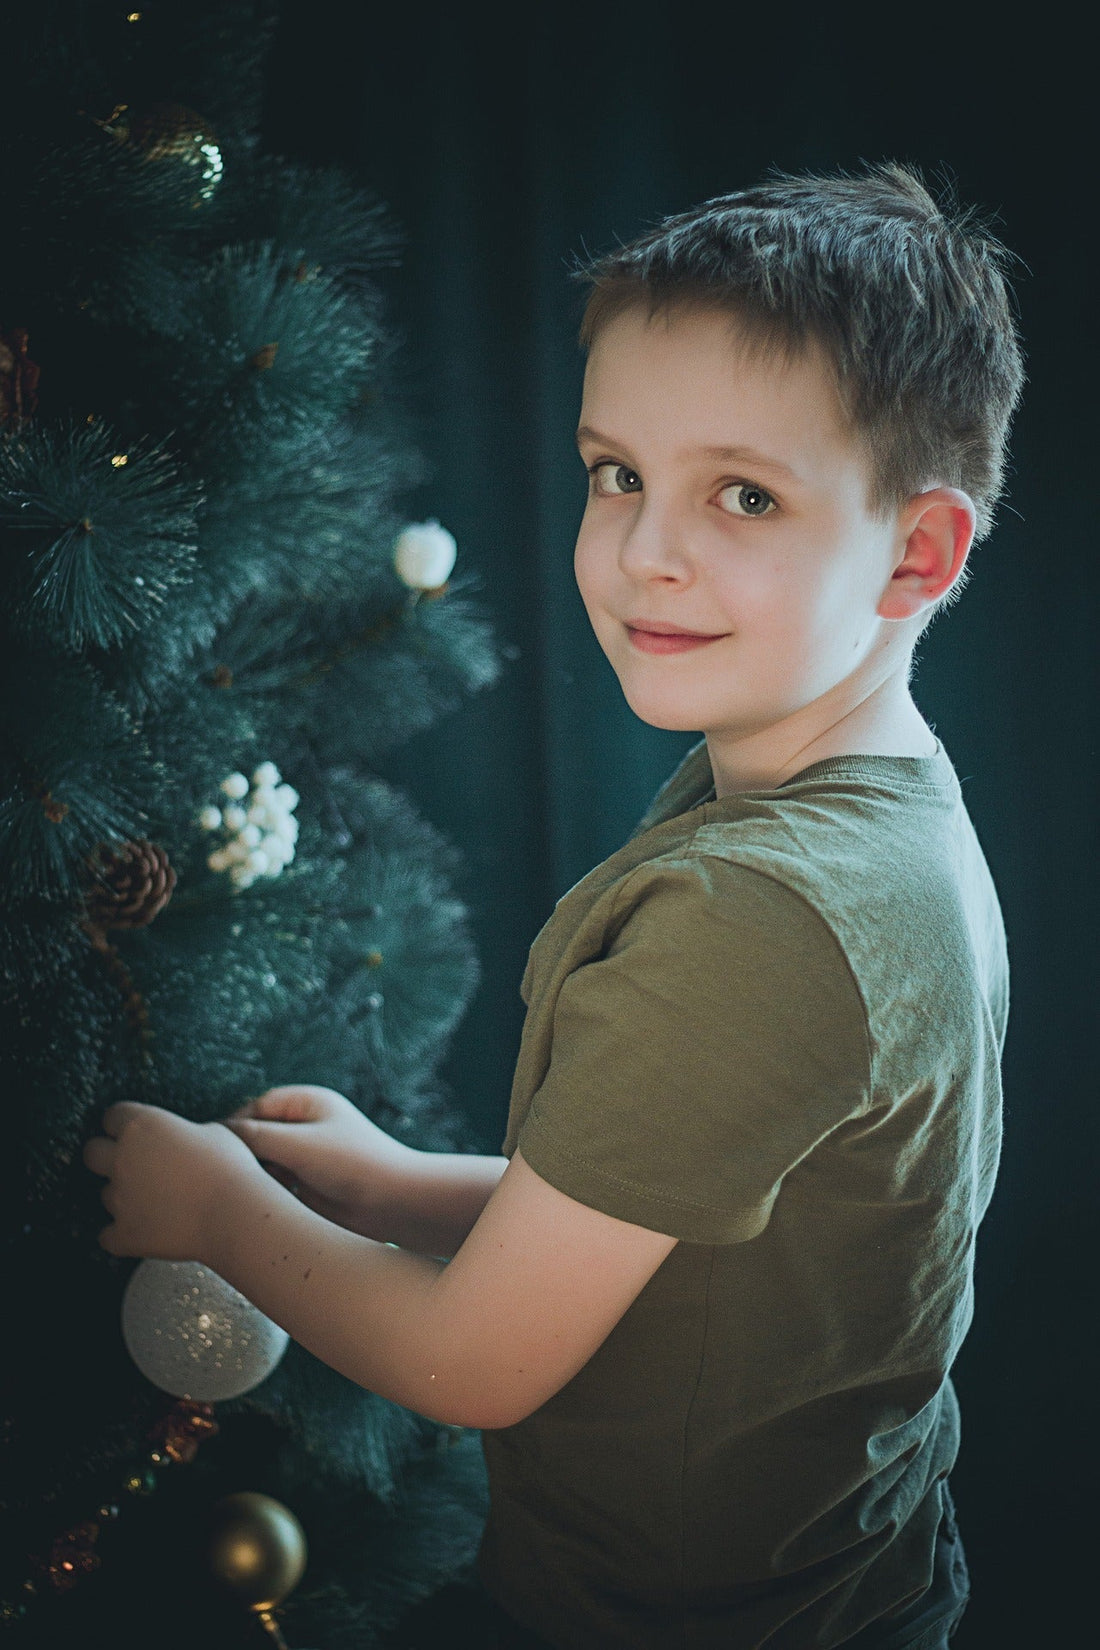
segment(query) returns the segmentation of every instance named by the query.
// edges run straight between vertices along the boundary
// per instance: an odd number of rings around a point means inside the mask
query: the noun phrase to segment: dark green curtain
[[[474,572],[512,658],[501,684],[404,749],[388,770],[467,854],[463,893],[473,913],[485,978],[443,1072],[486,1150],[499,1150],[523,1012],[517,989],[529,946],[560,894],[621,842],[692,737],[653,730],[635,720],[589,630],[570,569],[586,480],[573,446],[584,364],[574,341],[582,295],[565,277],[568,257],[630,239],[662,215],[753,181],[768,167],[827,168],[894,156],[956,180],[963,199],[1000,213],[999,232],[1025,261],[1017,283],[1031,379],[1015,433],[1011,495],[992,537],[975,551],[970,589],[924,638],[913,695],[952,757],[1003,900],[1014,988],[1005,1061],[1006,1135],[999,1185],[978,1244],[976,1320],[955,1369],[965,1431],[954,1483],[975,1589],[957,1650],[1060,1644],[1091,1604],[1095,1307],[1085,1306],[1096,1261],[1095,554],[1092,514],[1092,318],[1085,308],[1095,193],[1085,172],[1088,49],[1064,20],[1056,34],[923,11],[893,22],[769,8],[631,6],[331,8],[287,0],[272,59],[266,113],[267,143],[289,157],[341,165],[378,192],[408,235],[402,268],[380,276],[405,343],[397,374],[434,477],[409,499],[410,517],[437,515],[459,540],[461,569]]]

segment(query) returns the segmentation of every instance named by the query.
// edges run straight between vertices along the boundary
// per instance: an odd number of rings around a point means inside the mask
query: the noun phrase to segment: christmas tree
[[[399,344],[373,271],[400,263],[402,236],[384,204],[340,171],[309,169],[264,152],[258,133],[264,51],[277,20],[267,0],[124,7],[72,0],[28,7],[7,31],[8,133],[0,160],[8,233],[0,278],[0,903],[0,1058],[5,1076],[5,1239],[13,1296],[0,1442],[3,1561],[0,1612],[13,1642],[38,1647],[265,1643],[363,1650],[473,1558],[485,1509],[479,1438],[382,1401],[316,1360],[203,1268],[110,1257],[96,1241],[106,1215],[80,1151],[113,1101],[142,1100],[200,1122],[222,1119],[269,1086],[302,1081],[338,1088],[390,1133],[424,1149],[473,1150],[438,1067],[479,975],[465,909],[453,891],[460,855],[376,770],[380,755],[496,679],[500,664],[489,623],[439,521],[410,522],[399,499],[431,477],[400,395]]]

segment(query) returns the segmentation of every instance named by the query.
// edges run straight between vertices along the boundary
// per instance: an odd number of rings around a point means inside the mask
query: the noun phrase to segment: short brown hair
[[[958,486],[974,499],[978,539],[987,533],[1002,489],[1008,431],[1025,375],[1005,267],[1012,256],[971,210],[961,211],[954,199],[937,203],[914,168],[886,161],[857,174],[801,175],[773,172],[760,186],[713,198],[688,211],[666,217],[635,241],[595,258],[574,261],[568,278],[590,284],[578,341],[587,353],[601,327],[628,307],[647,304],[649,316],[678,307],[726,310],[736,316],[753,338],[791,354],[816,340],[832,360],[842,404],[871,458],[873,509],[899,506],[931,484]],[[964,575],[937,605],[957,598],[968,572]]]

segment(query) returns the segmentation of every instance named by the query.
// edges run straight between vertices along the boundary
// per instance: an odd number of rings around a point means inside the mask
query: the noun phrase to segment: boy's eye
[[[748,516],[763,516],[776,508],[775,501],[767,491],[753,483],[730,485],[723,492],[724,497],[733,496],[736,501],[735,507],[729,511],[733,514],[742,514]]]
[[[603,460],[589,466],[589,473],[593,478],[596,493],[603,496],[615,496],[640,490],[642,485],[640,477],[628,466],[612,461]],[[733,497],[735,504],[725,506],[729,513],[755,517],[770,513],[777,508],[775,500],[765,489],[753,483],[735,483],[723,489],[723,498]],[[601,472],[611,472],[612,482],[600,480]]]
[[[612,471],[616,482],[627,492],[637,491],[642,484],[636,472],[624,465],[609,461],[600,461],[589,467],[589,474],[594,478],[597,493],[608,493],[607,485],[601,485],[599,479],[601,471]],[[624,482],[619,479],[623,477],[630,478]]]

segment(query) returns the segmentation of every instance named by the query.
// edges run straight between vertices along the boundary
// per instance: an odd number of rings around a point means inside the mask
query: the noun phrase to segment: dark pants
[[[393,1650],[553,1650],[552,1646],[514,1621],[487,1595],[475,1572],[462,1580],[451,1584],[412,1611],[383,1643]],[[924,1594],[889,1622],[874,1623],[836,1650],[950,1650],[949,1642],[964,1613],[970,1589],[967,1565],[955,1518],[954,1502],[944,1481],[944,1515],[937,1534],[932,1582]]]

